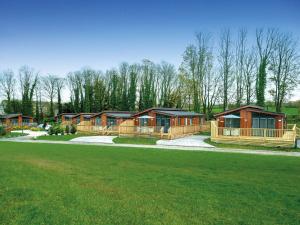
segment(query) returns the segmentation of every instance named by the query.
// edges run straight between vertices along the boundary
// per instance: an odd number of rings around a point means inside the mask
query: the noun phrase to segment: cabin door
[[[162,118],[161,121],[161,126],[164,127],[164,133],[168,133],[168,129],[170,128],[170,119],[168,118]]]
[[[165,122],[164,129],[164,133],[168,133],[168,129],[170,128],[170,119],[167,119],[166,117]]]

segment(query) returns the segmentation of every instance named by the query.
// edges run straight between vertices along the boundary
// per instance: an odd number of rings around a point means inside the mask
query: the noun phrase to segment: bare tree
[[[254,50],[250,51],[247,51],[245,57],[245,62],[244,81],[244,85],[246,96],[246,103],[247,105],[251,104],[252,101],[255,94],[255,84],[256,66],[256,56]]]
[[[197,82],[199,94],[199,103],[204,107],[203,109],[204,113],[206,113],[207,107],[205,96],[204,89],[205,81],[207,81],[207,77],[209,72],[211,69],[213,56],[211,44],[211,35],[200,32],[196,35],[197,43],[197,71],[196,69],[197,75]]]
[[[236,105],[239,107],[241,105],[244,95],[244,90],[245,64],[246,44],[247,32],[245,29],[241,29],[240,31],[239,29],[236,51],[236,61],[235,59],[236,67],[235,77],[236,91]]]
[[[270,62],[270,67],[271,75],[270,80],[273,86],[270,92],[274,99],[276,110],[277,112],[281,112],[282,104],[286,97],[288,97],[295,88],[299,82],[299,56],[297,53],[297,47],[296,49],[297,44],[294,40],[291,34],[286,34],[280,33],[282,34],[278,34],[276,41],[274,45],[274,52],[271,57]]]
[[[206,116],[206,120],[211,118],[213,113],[213,109],[217,102],[220,95],[220,79],[221,79],[220,75],[212,70],[212,63],[208,65],[204,78],[203,87],[203,112]]]
[[[173,107],[174,103],[173,101],[172,103],[172,95],[174,90],[174,86],[177,78],[177,74],[176,73],[175,68],[173,65],[166,62],[162,62],[161,64],[157,66],[158,76],[160,78],[159,83],[159,106],[166,107]]]
[[[229,29],[224,29],[221,34],[219,52],[220,50],[219,56],[219,60],[221,72],[222,89],[223,95],[222,97],[223,101],[223,110],[227,110],[229,101],[229,94],[228,94],[232,85],[233,77],[232,78],[233,62],[232,44],[231,37],[231,33]]]
[[[57,78],[56,86],[57,98],[58,110],[58,114],[61,114],[63,110],[62,107],[62,96],[61,98],[62,92],[63,87],[64,89],[65,83],[65,79],[63,78]]]
[[[54,105],[53,101],[57,94],[57,77],[49,74],[45,77],[43,77],[43,87],[45,96],[50,102],[50,107],[49,114],[52,118],[54,115]]]
[[[35,72],[34,69],[30,68],[28,66],[24,66],[20,68],[19,73],[19,80],[22,98],[22,114],[32,116],[33,114],[33,105],[32,101],[34,93],[38,80],[38,72]]]
[[[12,100],[14,92],[15,83],[16,81],[14,77],[14,74],[12,70],[4,70],[0,75],[0,89],[3,93],[4,97],[6,98],[6,102],[5,109],[4,109],[6,113],[11,113],[13,112],[12,105]]]

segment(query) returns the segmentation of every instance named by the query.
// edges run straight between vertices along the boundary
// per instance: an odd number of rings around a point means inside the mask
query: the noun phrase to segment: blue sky
[[[300,37],[300,1],[295,0],[251,1],[219,1],[215,0],[207,1],[176,0],[126,1],[59,0],[33,0],[0,0],[0,70],[10,68],[16,71],[21,66],[26,64],[38,70],[43,74],[51,73],[64,76],[67,72],[77,70],[85,66],[105,70],[118,65],[123,61],[138,62],[145,58],[158,62],[164,60],[178,66],[181,61],[183,51],[188,44],[193,42],[195,32],[203,30],[217,34],[222,28],[228,27],[234,30],[243,27],[248,28],[250,33],[254,33],[256,27],[277,27],[284,31],[293,32],[295,36]]]

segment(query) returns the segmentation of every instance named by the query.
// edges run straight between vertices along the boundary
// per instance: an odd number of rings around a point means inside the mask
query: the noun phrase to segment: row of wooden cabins
[[[32,117],[23,115],[19,113],[20,114],[10,114],[0,115],[0,125],[2,126],[11,127],[15,127],[20,126],[18,127],[25,126],[31,126],[33,123],[33,119]]]
[[[182,109],[174,108],[161,108],[153,107],[140,112],[116,111],[105,111],[98,113],[80,113],[76,114],[72,113],[64,113],[57,116],[57,121],[59,121],[63,124],[76,124],[78,129],[78,130],[106,134],[106,133],[131,134],[137,134],[158,135],[161,137],[173,138],[179,136],[199,132],[202,125],[203,128],[205,122],[204,115],[199,113],[191,112]]]
[[[105,111],[98,113],[63,113],[57,116],[55,119],[63,124],[76,124],[78,130],[98,133],[101,134],[138,134],[159,135],[170,139],[190,134],[196,133],[207,128],[203,114],[191,112],[182,109],[172,108],[161,108],[153,107],[140,112],[116,111]],[[261,107],[252,105],[248,105],[215,114],[215,120],[210,122],[211,138],[212,141],[222,143],[230,143],[256,145],[275,146],[294,146],[297,136],[300,136],[300,130],[294,125],[288,125],[286,122],[286,117],[284,113],[277,113],[268,111]],[[33,118],[19,114],[10,114],[6,115],[0,115],[0,125],[11,126],[25,126],[33,123]]]

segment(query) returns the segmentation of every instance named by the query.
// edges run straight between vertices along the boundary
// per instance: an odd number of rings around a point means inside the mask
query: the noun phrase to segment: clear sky
[[[277,0],[269,1],[257,0],[221,1],[213,0],[207,1],[177,0],[155,0],[123,1],[109,0],[105,1],[81,0],[0,0],[0,70],[10,68],[16,71],[21,66],[25,64],[35,68],[43,74],[51,73],[59,75],[64,75],[68,72],[87,66],[97,69],[105,70],[118,65],[123,61],[138,62],[145,58],[158,62],[164,60],[178,66],[182,59],[182,54],[187,44],[193,42],[195,32],[203,30],[211,32],[216,32],[225,27],[236,29],[243,27],[254,33],[255,27],[277,27],[285,31],[293,32],[296,36],[300,37],[300,0]]]

